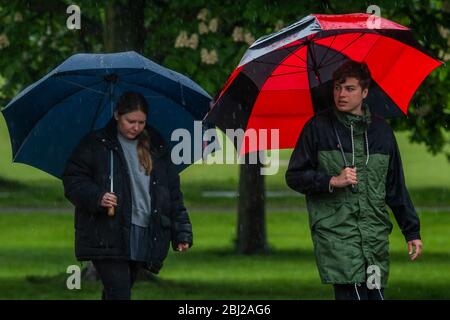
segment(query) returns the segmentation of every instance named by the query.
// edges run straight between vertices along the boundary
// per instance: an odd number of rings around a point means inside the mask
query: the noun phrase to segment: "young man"
[[[422,248],[419,219],[406,189],[400,155],[394,134],[390,127],[382,118],[370,113],[370,107],[363,102],[369,92],[370,74],[366,65],[350,61],[342,65],[333,75],[335,106],[313,117],[305,124],[292,155],[286,175],[286,181],[289,187],[306,195],[310,226],[318,270],[323,283],[333,284],[336,299],[383,299],[384,289],[387,284],[389,269],[389,237],[392,227],[386,205],[390,207],[406,240],[410,257],[413,261],[421,254]]]

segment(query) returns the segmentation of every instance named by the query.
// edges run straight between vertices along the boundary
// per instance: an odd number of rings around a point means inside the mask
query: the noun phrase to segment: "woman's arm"
[[[183,195],[181,191],[180,184],[180,179],[179,175],[176,171],[174,166],[170,162],[168,171],[169,187],[170,196],[172,212],[171,214],[172,222],[172,246],[174,250],[178,250],[179,244],[187,244],[192,248],[193,242],[192,224],[191,225],[188,213],[183,201]]]
[[[93,161],[92,136],[87,136],[79,143],[72,153],[66,164],[66,166],[62,176],[65,196],[75,207],[79,207],[89,211],[101,210],[101,200],[106,191],[101,189],[93,180],[94,173],[93,170],[95,170]]]

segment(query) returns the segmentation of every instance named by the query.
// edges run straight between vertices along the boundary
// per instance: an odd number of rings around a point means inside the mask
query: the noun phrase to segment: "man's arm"
[[[316,193],[331,192],[330,185],[331,175],[317,170],[318,165],[317,154],[317,143],[314,132],[314,120],[310,119],[305,125],[301,133],[290,159],[289,165],[285,177],[287,185],[294,190],[304,194]]]
[[[389,165],[386,182],[386,204],[390,207],[401,230],[408,244],[408,251],[413,261],[421,254],[422,244],[420,234],[420,221],[409,195],[405,182],[401,158],[396,139],[392,132],[392,144],[390,154]],[[413,252],[413,247],[415,247],[415,252]]]

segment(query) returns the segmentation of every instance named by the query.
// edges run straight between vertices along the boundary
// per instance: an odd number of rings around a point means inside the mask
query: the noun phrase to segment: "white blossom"
[[[235,27],[233,31],[232,37],[235,42],[243,42],[244,40],[243,28],[241,27]]]
[[[213,18],[215,19],[210,20],[209,25],[209,30],[214,33],[217,32],[218,28],[218,22],[219,22],[218,18]]]
[[[193,34],[189,37],[186,31],[181,31],[179,35],[177,37],[175,41],[175,48],[186,48],[197,49],[199,41],[199,35],[195,33]]]
[[[254,37],[250,32],[246,32],[244,36],[244,38],[245,42],[249,45],[253,44],[255,42],[255,38]]]
[[[199,37],[198,34],[194,33],[195,34],[192,34],[189,40],[189,46],[190,48],[195,50],[196,49],[197,49],[199,41]]]
[[[218,55],[216,50],[214,49],[209,52],[208,51],[207,49],[203,48],[201,50],[201,59],[202,63],[212,65],[217,63],[218,61]]]
[[[9,46],[10,44],[9,40],[6,34],[2,33],[4,34],[0,34],[0,50]]]
[[[175,48],[181,48],[189,46],[189,39],[186,31],[181,31],[179,35],[177,37],[175,43]]]
[[[198,26],[199,34],[205,34],[209,32],[208,26],[203,22],[200,22]]]
[[[201,21],[206,21],[207,19],[208,14],[209,16],[209,10],[205,8],[204,8],[198,13],[197,18],[197,19]]]

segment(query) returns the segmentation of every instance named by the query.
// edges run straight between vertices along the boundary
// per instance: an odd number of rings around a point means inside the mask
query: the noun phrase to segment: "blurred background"
[[[83,52],[113,52],[133,50],[167,67],[189,76],[214,97],[249,46],[259,37],[277,31],[311,13],[340,14],[366,11],[369,5],[378,5],[381,16],[411,28],[420,44],[444,62],[449,62],[450,28],[450,0],[400,1],[244,1],[154,1],[144,0],[88,1],[12,1],[0,0],[0,108],[4,107],[18,92],[39,79],[71,55]],[[186,254],[170,254],[160,275],[154,277],[145,275],[132,292],[135,299],[333,299],[332,287],[321,285],[313,254],[304,197],[286,187],[284,176],[292,150],[281,150],[280,155],[280,169],[276,175],[255,178],[247,173],[254,169],[231,164],[217,165],[196,164],[181,172],[182,188],[194,229],[194,248]],[[405,242],[396,223],[391,238],[391,272],[386,297],[390,299],[450,299],[450,93],[449,68],[445,63],[425,80],[411,102],[408,117],[389,120],[395,130],[401,152],[407,186],[422,222],[423,256],[415,263],[409,261]],[[66,288],[67,266],[79,264],[74,257],[73,208],[64,197],[61,182],[52,176],[25,165],[12,163],[11,147],[4,118],[0,116],[0,299],[99,299],[100,282],[84,278],[81,290],[70,290]],[[71,16],[66,9],[75,3],[81,10],[80,29],[69,29],[67,23]],[[234,152],[232,145],[227,143],[221,152]]]

